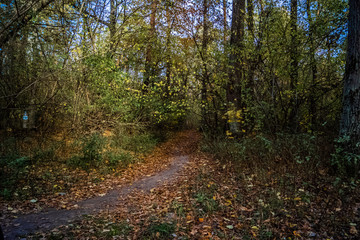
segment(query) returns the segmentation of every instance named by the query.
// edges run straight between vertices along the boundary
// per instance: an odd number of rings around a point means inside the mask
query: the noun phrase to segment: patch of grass
[[[175,238],[171,235],[175,232],[176,228],[175,224],[171,223],[161,222],[153,222],[142,232],[141,237],[141,239],[172,239]]]
[[[178,202],[179,201],[175,200],[174,201],[173,200],[171,204],[171,208],[176,214],[176,215],[180,217],[184,217],[185,215],[185,209],[183,204]]]
[[[196,194],[194,199],[196,200],[196,206],[195,206],[199,216],[204,216],[204,215],[212,213],[218,209],[219,205],[217,201],[213,199],[213,196],[211,196],[208,194],[201,192],[200,192]]]
[[[107,223],[107,226],[102,230],[102,234],[100,235],[104,235],[107,238],[118,238],[123,237],[121,238],[128,236],[131,232],[133,228],[125,221],[121,221],[123,222],[113,223]]]

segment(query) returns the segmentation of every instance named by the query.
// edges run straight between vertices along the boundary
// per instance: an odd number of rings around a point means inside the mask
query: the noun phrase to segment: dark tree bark
[[[233,0],[233,10],[231,30],[230,43],[231,50],[229,58],[230,62],[229,78],[229,82],[227,88],[227,101],[233,103],[236,109],[241,109],[242,104],[241,97],[242,83],[244,75],[243,58],[244,42],[243,44],[244,36],[244,28],[245,6],[245,0]]]
[[[153,61],[153,46],[155,37],[156,21],[157,0],[152,0],[150,8],[151,8],[150,21],[150,26],[149,39],[146,52],[145,67],[145,71],[144,82],[145,86],[149,85],[151,81],[150,79],[154,74],[154,65],[152,61]]]
[[[230,104],[228,110],[238,111],[243,108],[242,89],[244,78],[244,46],[245,6],[245,0],[233,0],[233,9],[231,29],[230,44],[229,68],[229,80],[227,88],[227,100]],[[241,131],[237,119],[232,119],[233,117],[229,115],[230,124],[229,126],[230,130],[233,134],[237,134]]]
[[[223,21],[224,33],[223,37],[224,45],[226,44],[227,40],[227,0],[223,0]]]
[[[357,0],[350,0],[349,2],[348,33],[348,42],[345,73],[344,78],[343,101],[343,108],[341,117],[340,136],[346,136],[350,138],[348,149],[356,154],[360,154],[359,147],[355,146],[360,142],[360,2]]]
[[[291,131],[296,131],[297,125],[298,104],[297,97],[298,70],[298,44],[297,29],[297,25],[298,13],[297,15],[298,0],[291,0],[290,24],[291,43],[290,48],[290,89],[292,92],[290,103],[290,109],[289,122]]]
[[[311,0],[307,0],[306,5],[308,18],[309,28],[309,34],[310,50],[309,54],[310,60],[311,80],[311,84],[309,100],[309,111],[311,128],[315,128],[316,116],[316,110],[315,95],[316,91],[315,90],[317,79],[317,67],[315,57],[316,48],[314,38],[314,32],[315,28],[312,17],[311,10]]]
[[[110,3],[110,12],[109,23],[110,41],[110,51],[113,56],[114,56],[116,49],[115,50],[116,43],[115,45],[116,38],[115,40],[116,31],[116,27],[117,11],[117,7],[116,0],[111,0]]]
[[[203,64],[203,68],[201,92],[201,98],[202,104],[201,102],[202,118],[202,125],[205,126],[209,125],[209,121],[208,120],[206,107],[207,97],[207,85],[209,81],[209,77],[207,67],[207,50],[209,37],[208,34],[209,29],[208,16],[209,4],[208,0],[203,0],[203,29],[202,44],[202,48],[201,52]]]
[[[255,61],[254,62],[255,58],[256,53],[257,52],[253,51],[249,53],[248,64],[248,77],[246,86],[247,90],[247,103],[253,102],[252,101],[253,97],[254,81]],[[254,26],[254,7],[253,0],[247,0],[247,13],[248,11],[247,21],[249,36],[249,43],[252,47],[253,50],[253,48],[255,39]]]
[[[166,1],[166,19],[167,23],[166,38],[166,57],[165,61],[166,61],[165,65],[166,69],[166,79],[165,92],[167,97],[169,94],[169,89],[171,82],[171,66],[172,68],[171,60],[172,62],[171,55],[171,33],[172,29],[171,10],[172,4],[176,4],[169,1]]]

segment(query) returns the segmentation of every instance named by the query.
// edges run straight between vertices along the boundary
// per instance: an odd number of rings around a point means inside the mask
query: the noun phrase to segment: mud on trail
[[[180,173],[184,171],[184,167],[191,159],[191,154],[196,151],[200,136],[197,132],[189,130],[178,133],[168,141],[155,148],[152,154],[147,157],[144,162],[133,165],[129,170],[124,172],[120,177],[109,180],[107,183],[112,185],[109,191],[105,193],[98,194],[98,196],[69,203],[67,208],[63,209],[52,208],[48,208],[42,211],[28,214],[13,216],[9,217],[4,225],[4,231],[5,239],[12,239],[32,233],[40,231],[48,231],[62,225],[68,224],[75,220],[81,219],[83,215],[94,215],[104,211],[110,212],[114,210],[125,201],[128,201],[127,197],[130,193],[138,191],[146,193],[165,184],[176,180]]]

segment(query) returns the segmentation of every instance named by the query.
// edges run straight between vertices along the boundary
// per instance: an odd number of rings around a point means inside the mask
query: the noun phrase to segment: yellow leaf
[[[295,201],[301,201],[301,198],[299,197],[294,198]]]
[[[199,222],[202,223],[204,220],[204,218],[199,218]]]
[[[213,196],[213,200],[216,200],[216,196]]]
[[[260,229],[256,226],[252,226],[251,229],[254,230],[258,230]]]

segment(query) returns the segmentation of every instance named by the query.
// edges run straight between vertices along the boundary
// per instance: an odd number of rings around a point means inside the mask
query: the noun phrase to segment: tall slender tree
[[[297,11],[298,5],[298,0],[291,0],[290,23],[290,32],[291,36],[290,45],[290,89],[292,93],[291,96],[290,103],[289,108],[290,106],[289,117],[289,124],[293,131],[296,130],[297,123],[298,107],[298,95],[297,91],[298,79],[298,42],[297,29],[298,9]]]
[[[312,0],[307,0],[306,3],[307,14],[308,20],[309,29],[308,30],[310,49],[309,54],[310,61],[311,81],[310,87],[309,106],[309,110],[311,128],[312,126],[313,128],[316,120],[316,110],[315,95],[315,91],[317,79],[317,67],[315,58],[316,52],[316,48],[314,39],[314,35],[315,27],[312,15],[311,6]]]
[[[150,7],[151,11],[150,18],[150,23],[149,40],[147,45],[146,54],[145,65],[145,69],[144,82],[145,86],[149,85],[151,81],[151,77],[153,77],[154,73],[154,67],[153,60],[154,62],[153,55],[153,46],[155,41],[156,21],[156,14],[157,10],[158,0],[152,0],[151,3]]]
[[[227,100],[230,104],[232,109],[237,111],[242,109],[242,87],[244,79],[244,52],[243,54],[244,46],[244,38],[245,4],[245,0],[233,0],[233,9],[231,29],[230,44],[231,51],[229,58],[230,63],[229,78],[227,89]],[[238,122],[234,121],[230,127],[230,130],[234,133],[238,132],[239,130]]]
[[[204,126],[208,125],[207,111],[206,107],[207,97],[207,85],[209,81],[209,76],[207,63],[208,57],[208,52],[209,30],[209,0],[203,0],[203,26],[202,47],[201,54],[203,66],[203,72],[201,82],[201,98],[202,104],[201,102],[202,110],[202,122]]]

